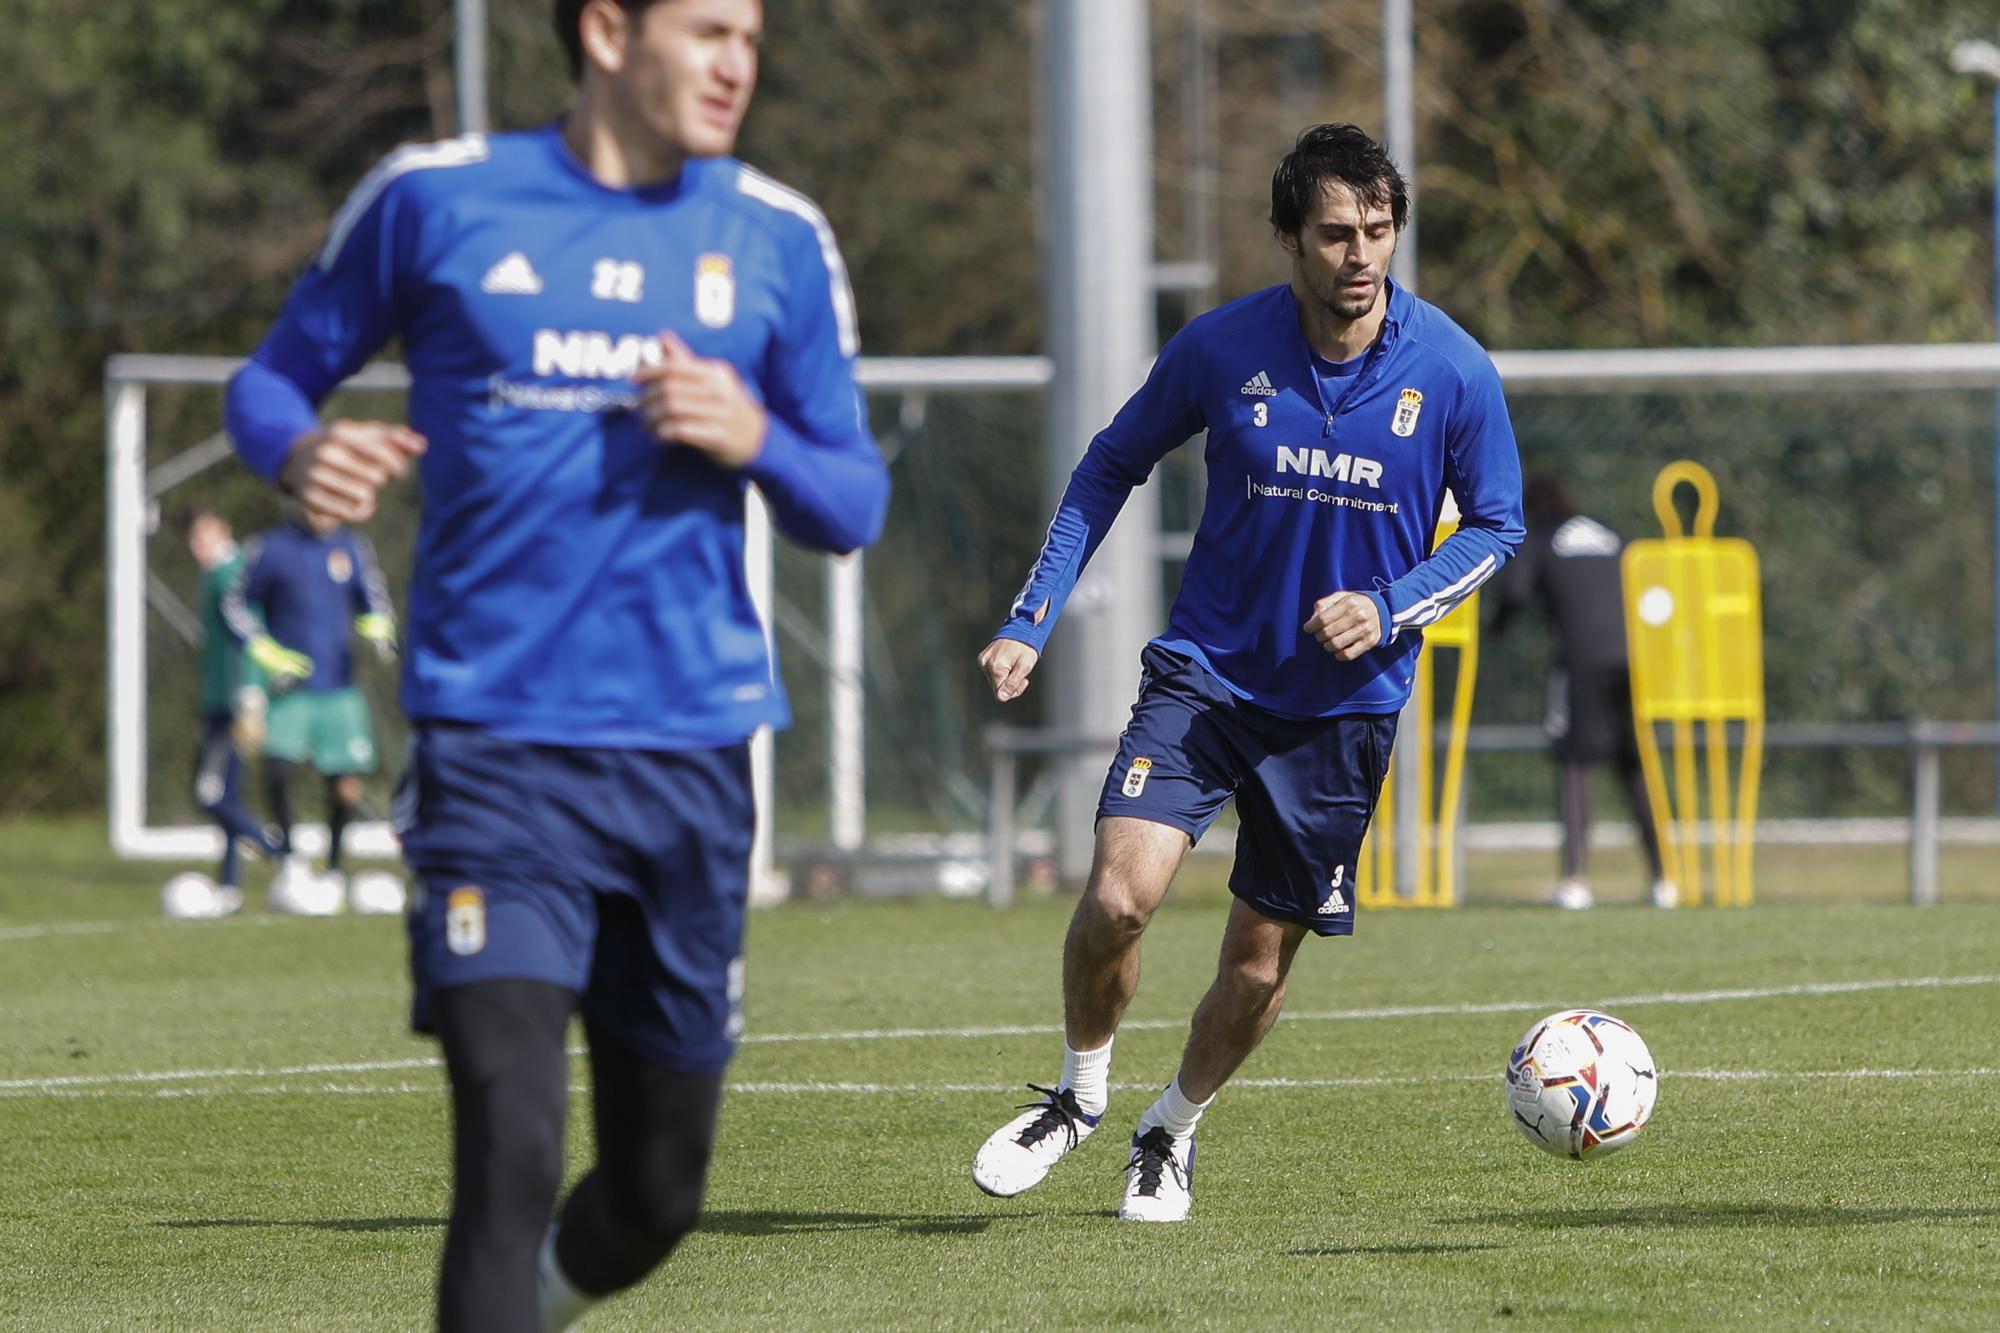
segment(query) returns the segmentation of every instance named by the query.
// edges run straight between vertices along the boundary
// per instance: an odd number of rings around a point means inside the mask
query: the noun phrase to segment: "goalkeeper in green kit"
[[[271,696],[264,737],[265,774],[272,815],[279,826],[284,862],[270,890],[271,909],[305,915],[332,915],[343,908],[375,915],[403,910],[401,887],[375,877],[356,881],[352,895],[341,867],[343,833],[359,811],[361,775],[377,767],[377,752],[367,706],[353,681],[352,640],[358,633],[387,662],[397,652],[393,609],[378,564],[366,540],[329,520],[298,515],[247,543],[240,572],[223,605],[227,627],[268,682]],[[289,792],[291,775],[307,762],[326,779],[329,811],[328,873],[318,876],[292,846]]]

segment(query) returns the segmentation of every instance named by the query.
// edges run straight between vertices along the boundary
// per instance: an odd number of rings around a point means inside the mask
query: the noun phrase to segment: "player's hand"
[[[644,362],[634,376],[640,391],[640,412],[649,431],[663,443],[684,445],[702,451],[720,466],[734,470],[743,468],[762,451],[768,424],[766,414],[748,391],[733,365],[723,360],[699,357],[674,333],[662,331],[657,337],[663,354],[657,362]]]
[[[254,759],[262,752],[266,737],[266,696],[263,690],[252,685],[238,690],[235,696],[231,730],[232,740],[239,754],[245,759]]]
[[[259,635],[249,640],[246,649],[247,655],[271,680],[275,689],[280,692],[311,676],[315,664],[308,655],[286,647],[267,635]]]
[[[346,523],[363,523],[375,515],[379,491],[390,481],[408,475],[410,459],[421,454],[427,446],[424,436],[400,423],[340,419],[298,436],[280,471],[280,485],[311,513]]]
[[[1359,592],[1339,591],[1316,601],[1313,615],[1303,626],[1304,631],[1315,638],[1340,661],[1353,661],[1382,642],[1383,638],[1379,612],[1373,599]]]
[[[398,653],[394,622],[386,615],[367,613],[355,618],[354,627],[357,634],[372,646],[379,661],[386,664],[394,661]]]
[[[996,700],[1004,703],[1019,697],[1027,689],[1029,678],[1039,659],[1038,650],[1011,638],[995,638],[980,654],[978,662],[993,688]]]

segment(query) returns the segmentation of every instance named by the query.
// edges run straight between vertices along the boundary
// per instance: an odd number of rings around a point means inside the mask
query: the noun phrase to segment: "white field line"
[[[163,919],[151,921],[109,921],[56,923],[32,926],[0,927],[0,943],[36,941],[40,940],[161,930],[266,927],[279,924],[288,919],[260,914],[248,914],[196,923]]]
[[[168,1100],[271,1095],[444,1095],[441,1083],[399,1082],[381,1084],[285,1082],[247,1086],[203,1083],[172,1087],[61,1087],[45,1089],[21,1088],[0,1092],[0,1101],[30,1099],[95,1100],[122,1099]],[[1005,1095],[1020,1092],[1020,1085],[1001,1083],[842,1082],[838,1081],[757,1081],[728,1084],[729,1096]],[[2000,1066],[1961,1069],[1735,1070],[1662,1070],[1662,1079],[1675,1082],[1950,1080],[2000,1078]],[[1499,1082],[1498,1073],[1418,1076],[1360,1076],[1313,1079],[1249,1078],[1232,1080],[1230,1086],[1237,1089],[1347,1089],[1438,1086]],[[1149,1092],[1158,1085],[1152,1082],[1114,1082],[1111,1089],[1127,1092]],[[570,1084],[569,1091],[576,1096],[587,1093],[587,1084]]]
[[[327,1075],[440,1068],[437,1057],[412,1057],[394,1060],[297,1064],[273,1068],[233,1067],[0,1080],[0,1099],[73,1094],[120,1087],[290,1079]],[[1886,979],[1627,996],[1596,1001],[1597,1007],[1611,1008],[1834,995],[1897,989],[1928,989],[2000,984],[2000,974],[1968,976]],[[870,1041],[1055,1034],[1062,1030],[1054,1025],[920,1029],[870,1029],[845,1032],[759,1034],[745,1037],[745,1043]],[[1411,1017],[1549,1011],[1563,1006],[1544,1000],[1432,1006],[1399,1006],[1285,1015],[1287,1022],[1384,1020]],[[730,1083],[732,1092],[827,1091],[991,1092],[1008,1090],[1014,1085],[779,1083]],[[1992,1070],[1828,1071],[1779,1075],[1762,1071],[1702,1073],[1678,1072],[1677,1077],[1749,1078],[1768,1077],[1986,1077]],[[1398,1079],[1335,1079],[1322,1081],[1234,1080],[1234,1086],[1307,1087],[1373,1086],[1403,1082]],[[1123,1029],[1179,1028],[1186,1020],[1126,1022]],[[312,1085],[339,1092],[341,1085]],[[174,1095],[166,1091],[144,1095]]]

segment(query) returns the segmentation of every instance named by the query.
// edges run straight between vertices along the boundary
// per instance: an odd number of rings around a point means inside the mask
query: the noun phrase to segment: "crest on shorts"
[[[445,914],[446,946],[451,953],[462,956],[477,954],[485,947],[487,936],[483,891],[478,887],[466,885],[451,890],[447,897]]]
[[[719,329],[728,326],[733,320],[735,301],[735,285],[731,261],[726,255],[710,251],[697,258],[695,269],[694,307],[697,320],[706,327]]]
[[[1141,756],[1133,759],[1129,764],[1122,788],[1123,796],[1130,798],[1135,798],[1141,795],[1149,777],[1153,762],[1150,758]]]
[[[336,583],[345,584],[351,580],[353,573],[353,562],[347,551],[342,548],[336,547],[328,551],[327,560],[327,573]]]
[[[1412,436],[1416,428],[1423,401],[1423,393],[1412,387],[1405,387],[1400,394],[1391,425],[1392,434],[1404,438]]]

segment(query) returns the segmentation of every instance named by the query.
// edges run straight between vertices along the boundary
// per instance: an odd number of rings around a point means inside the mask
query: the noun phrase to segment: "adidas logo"
[[[1272,397],[1278,394],[1266,372],[1260,370],[1257,374],[1243,384],[1239,392],[1244,395]]]
[[[1332,891],[1330,896],[1317,910],[1318,915],[1340,915],[1347,914],[1351,909],[1342,891],[1337,888]]]
[[[481,290],[490,294],[539,295],[544,288],[541,280],[523,253],[516,251],[510,253],[486,273],[481,282]]]

